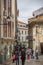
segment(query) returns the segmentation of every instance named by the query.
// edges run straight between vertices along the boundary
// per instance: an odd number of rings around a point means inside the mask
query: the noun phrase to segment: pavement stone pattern
[[[43,65],[43,56],[40,56],[38,60],[34,59],[31,59],[27,60],[26,58],[25,65]],[[16,65],[16,62],[12,63],[12,60],[8,61],[10,62],[6,62],[6,64],[7,65]],[[21,63],[21,59],[19,62],[20,62],[19,65],[23,65]],[[5,65],[5,64],[0,64],[1,65]]]

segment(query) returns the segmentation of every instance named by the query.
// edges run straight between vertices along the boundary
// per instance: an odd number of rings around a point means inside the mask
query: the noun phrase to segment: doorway
[[[43,54],[43,43],[40,43],[41,50],[41,54]]]

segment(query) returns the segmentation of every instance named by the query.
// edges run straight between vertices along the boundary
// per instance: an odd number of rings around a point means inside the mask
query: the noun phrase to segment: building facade
[[[40,51],[43,55],[43,14],[42,16],[38,16],[33,18],[30,18],[28,21],[30,22],[28,26],[29,33],[28,40],[29,38],[28,44],[29,42],[29,47],[34,49],[35,52],[36,46],[39,50],[39,53]]]
[[[17,11],[17,0],[0,0],[0,51],[2,54],[3,56],[5,51],[6,53],[7,58],[11,57],[11,55],[13,48],[14,45],[13,45],[15,38],[15,23],[16,25],[15,21],[16,23]],[[9,21],[8,19],[9,17]],[[7,49],[7,53],[6,51]]]
[[[28,32],[28,28],[26,23],[19,21],[17,21],[17,23],[18,35],[17,40],[18,38],[18,44],[20,45],[21,43],[22,47],[24,45],[26,47],[28,47],[28,38],[27,40]]]

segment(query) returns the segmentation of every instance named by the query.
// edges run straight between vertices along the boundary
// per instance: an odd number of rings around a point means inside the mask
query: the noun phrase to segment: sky
[[[32,15],[34,11],[42,7],[43,7],[43,0],[17,0],[17,8],[19,9],[19,13],[18,20],[22,21],[26,23],[28,23],[28,19],[34,16]]]

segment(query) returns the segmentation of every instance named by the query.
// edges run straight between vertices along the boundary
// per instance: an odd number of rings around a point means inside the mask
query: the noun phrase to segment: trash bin
[[[3,56],[4,55],[0,54],[0,64],[4,63],[3,62]]]

